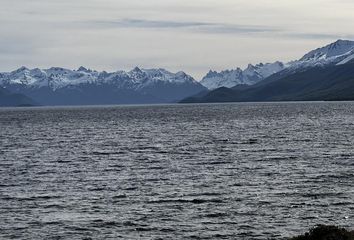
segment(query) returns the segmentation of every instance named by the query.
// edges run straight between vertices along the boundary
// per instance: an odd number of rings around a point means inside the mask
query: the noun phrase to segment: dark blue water
[[[351,228],[354,224],[354,103],[286,103],[198,105],[136,106],[106,107],[0,109],[0,239],[254,239],[281,238],[298,234],[319,223],[338,225]]]

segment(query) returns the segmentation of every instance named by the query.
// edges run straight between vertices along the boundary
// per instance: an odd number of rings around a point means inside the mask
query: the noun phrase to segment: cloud
[[[326,33],[304,32],[291,31],[290,29],[283,29],[279,27],[275,27],[255,25],[248,25],[236,24],[220,23],[189,21],[174,21],[158,20],[136,19],[126,18],[128,19],[101,21],[89,21],[85,23],[88,27],[109,28],[143,29],[181,31],[185,31],[197,33],[214,34],[254,34],[252,35],[262,34],[262,37],[268,37],[272,38],[275,36],[286,38],[299,39],[330,39],[332,40],[340,38],[349,39],[353,39],[354,35],[342,35]]]
[[[306,0],[290,1],[278,0],[256,1],[234,0],[188,0],[74,0],[2,0],[0,11],[0,69],[12,69],[22,65],[45,67],[58,66],[73,68],[82,65],[97,69],[113,70],[140,65],[144,67],[162,67],[174,70],[186,70],[201,77],[210,67],[218,70],[245,66],[249,63],[280,60],[289,61],[302,56],[305,52],[329,43],[339,38],[346,39],[354,39],[354,31],[352,27],[354,4],[352,0]]]
[[[90,26],[95,25],[100,27],[111,28],[123,28],[146,29],[151,29],[180,30],[184,30],[197,32],[201,33],[218,34],[248,33],[274,32],[279,30],[273,28],[264,26],[244,25],[233,24],[219,23],[201,22],[187,21],[173,21],[157,20],[135,19],[123,19],[115,21],[93,21],[87,22]]]

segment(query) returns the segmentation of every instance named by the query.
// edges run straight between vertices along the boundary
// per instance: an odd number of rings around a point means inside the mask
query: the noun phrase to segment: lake
[[[316,224],[332,224],[348,227],[354,227],[354,102],[249,103],[184,105],[121,106],[17,108],[0,108],[0,239],[254,239],[281,238],[300,234]]]

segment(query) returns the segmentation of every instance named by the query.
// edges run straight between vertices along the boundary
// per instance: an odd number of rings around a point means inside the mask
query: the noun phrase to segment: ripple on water
[[[273,239],[297,234],[316,224],[333,224],[349,227],[354,227],[354,103],[269,103],[108,107],[0,109],[0,214],[0,239],[220,239]]]

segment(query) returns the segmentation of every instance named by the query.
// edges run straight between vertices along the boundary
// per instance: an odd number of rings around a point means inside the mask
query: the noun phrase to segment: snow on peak
[[[80,72],[85,72],[89,73],[93,71],[92,70],[87,68],[83,66],[81,66],[75,71]]]
[[[211,70],[209,70],[209,71],[204,78],[209,78],[218,77],[219,75],[219,73],[215,71]]]
[[[12,72],[15,73],[19,73],[27,71],[29,71],[29,69],[27,67],[23,66],[18,69]]]
[[[252,85],[264,79],[269,76],[278,72],[284,69],[284,64],[280,62],[276,62],[272,63],[268,63],[264,64],[262,63],[255,65],[249,64],[246,69],[242,70],[238,68],[234,70],[227,70],[219,72],[214,71],[210,70],[206,76],[202,80],[200,83],[209,89],[215,89],[221,87],[226,87],[230,88],[241,84]]]
[[[21,68],[9,73],[1,73],[0,85],[18,84],[33,87],[49,87],[54,90],[56,90],[64,87],[90,83],[99,84],[112,84],[116,86],[121,87],[137,89],[152,85],[158,82],[166,82],[180,84],[187,82],[192,83],[197,83],[192,77],[183,72],[172,73],[164,69],[141,69],[137,67],[128,72],[122,71],[118,71],[110,73],[104,71],[102,72],[93,71],[84,67],[81,67],[76,70],[71,70],[58,67],[54,67],[47,69],[40,69],[36,68],[31,70],[25,67],[21,67]]]
[[[313,61],[327,59],[335,57],[338,57],[351,51],[354,50],[354,41],[344,40],[337,40],[337,41],[321,48],[311,51],[302,57],[299,61]]]
[[[250,64],[248,64],[247,68],[244,70],[251,71],[255,71],[256,69],[256,67],[254,65]],[[264,65],[262,63],[258,65]]]
[[[202,79],[200,83],[207,88],[212,90],[221,87],[228,87],[230,88],[238,84],[245,84],[244,81],[242,74],[242,70],[238,68],[237,69],[231,70],[227,70],[219,72],[214,71],[210,70],[208,74]]]
[[[206,76],[202,79],[201,84],[202,84],[209,89],[215,89],[221,87],[233,87],[240,84],[252,85],[274,74],[284,70],[287,72],[292,72],[307,69],[312,67],[330,65],[330,64],[335,65],[344,64],[354,60],[354,41],[344,40],[337,40],[337,41],[320,48],[314,50],[304,55],[301,59],[284,64],[280,62],[268,63],[264,64],[262,63],[255,65],[249,64],[245,70],[227,70],[220,72],[212,71],[210,70]]]
[[[353,59],[354,61],[354,51],[352,51],[352,54],[349,54],[348,57],[347,57],[343,60],[341,62],[337,63],[337,65],[341,65],[346,64],[352,61]]]
[[[140,74],[144,72],[140,69],[140,68],[136,66],[136,67],[129,72],[134,73]]]
[[[333,65],[340,63],[354,53],[354,41],[344,40],[337,40],[336,42],[332,43],[320,48],[314,50],[304,55],[301,59],[287,63],[289,71],[295,71],[309,68],[318,66]]]
[[[139,68],[140,67],[135,67],[135,68],[128,72],[129,77],[135,81],[142,81],[147,78],[147,77],[146,73]]]
[[[337,40],[337,41],[320,48],[311,51],[303,56],[301,59],[287,63],[287,68],[285,69],[289,72],[299,71],[314,67],[330,65],[343,64],[349,61],[349,57],[354,54],[354,41],[344,40]]]
[[[261,63],[254,66],[250,64],[243,72],[245,75],[249,76],[256,75],[263,79],[268,77],[284,69],[284,64],[278,61],[277,62],[271,63],[267,63],[265,64]]]

